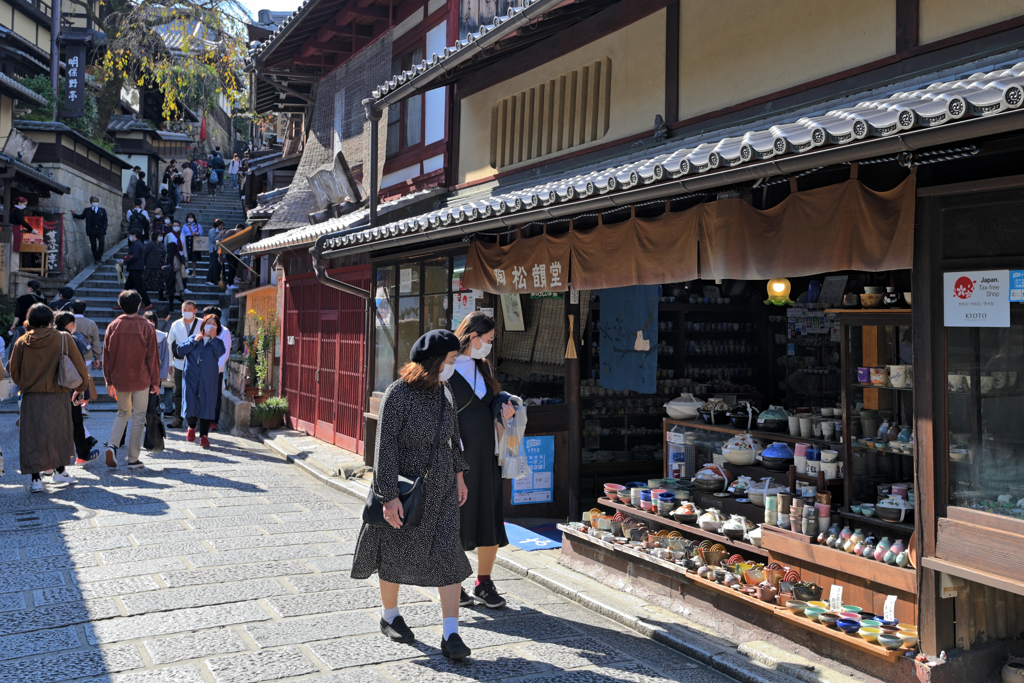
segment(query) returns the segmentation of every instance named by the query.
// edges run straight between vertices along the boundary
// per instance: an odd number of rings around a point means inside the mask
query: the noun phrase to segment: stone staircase
[[[115,263],[127,254],[127,244],[125,240],[111,257],[108,251],[108,257],[81,281],[72,285],[75,290],[75,297],[86,302],[87,306],[86,316],[96,322],[102,338],[108,326],[121,312],[113,308],[123,287],[118,283]],[[229,177],[223,192],[219,192],[215,199],[204,192],[194,194],[191,203],[179,205],[174,217],[182,219],[191,211],[206,231],[216,218],[221,218],[229,229],[246,220],[237,193],[237,187]],[[234,303],[236,290],[220,291],[219,287],[205,284],[210,255],[202,254],[198,260],[197,274],[189,278],[188,289],[192,292],[185,297],[194,300],[200,309],[212,305],[220,306],[224,313],[223,322],[228,322],[228,308]],[[102,370],[90,368],[98,392],[97,403],[112,402],[107,395]],[[169,304],[160,301],[156,292],[149,292],[154,311]],[[180,301],[171,311],[171,321],[180,319]]]

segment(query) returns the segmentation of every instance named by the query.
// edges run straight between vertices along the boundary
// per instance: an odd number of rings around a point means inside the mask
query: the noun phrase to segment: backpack
[[[209,182],[216,185],[219,181],[219,177],[216,170],[211,170],[209,178]]]
[[[148,231],[150,224],[146,217],[142,214],[142,210],[138,209],[132,209],[128,224],[129,230],[139,229],[144,234]]]

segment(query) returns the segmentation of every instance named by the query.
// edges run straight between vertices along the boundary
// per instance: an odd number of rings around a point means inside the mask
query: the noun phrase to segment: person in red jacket
[[[138,314],[141,298],[136,290],[126,290],[119,293],[118,302],[123,314],[117,317],[106,329],[103,353],[103,371],[109,394],[117,401],[118,410],[105,451],[105,459],[108,467],[117,467],[116,455],[130,417],[132,426],[128,441],[127,465],[129,469],[141,469],[145,466],[139,461],[143,439],[149,395],[158,393],[160,388],[160,365],[155,328]]]

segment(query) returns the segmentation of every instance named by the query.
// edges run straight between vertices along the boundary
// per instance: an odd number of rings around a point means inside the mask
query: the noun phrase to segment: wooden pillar
[[[678,121],[680,63],[679,62],[680,36],[680,5],[679,0],[674,0],[666,6],[665,71],[665,108],[664,117],[666,123],[673,123]]]
[[[566,324],[568,328],[568,316],[573,316],[574,322],[571,335],[568,339],[568,343],[574,349],[573,358],[565,358],[565,402],[568,414],[567,459],[567,484],[569,500],[569,520],[577,520],[581,515],[580,484],[582,428],[580,392],[580,365],[578,340],[580,333],[580,303],[571,303],[573,292],[566,292],[565,297]]]

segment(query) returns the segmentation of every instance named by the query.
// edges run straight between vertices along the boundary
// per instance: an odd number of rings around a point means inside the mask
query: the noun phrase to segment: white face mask
[[[491,350],[493,344],[481,341],[481,347],[478,349],[471,346],[471,358],[476,359],[483,359],[487,357]]]
[[[180,232],[181,228],[180,226],[175,226],[174,225],[173,230],[175,233]]]
[[[99,207],[99,203],[97,202],[93,202],[91,205],[93,209],[98,209]]]
[[[183,311],[182,314],[182,318],[187,321],[191,321],[194,317],[195,313],[191,311]]]
[[[216,330],[217,329],[216,325],[209,324],[205,326],[206,333],[211,337],[215,336]]]
[[[20,205],[16,205],[16,209],[17,208],[20,210],[24,210],[27,208],[27,204],[24,204]]]
[[[455,364],[442,364],[442,368],[439,374],[440,381],[446,381],[452,377],[454,373],[455,369]]]

